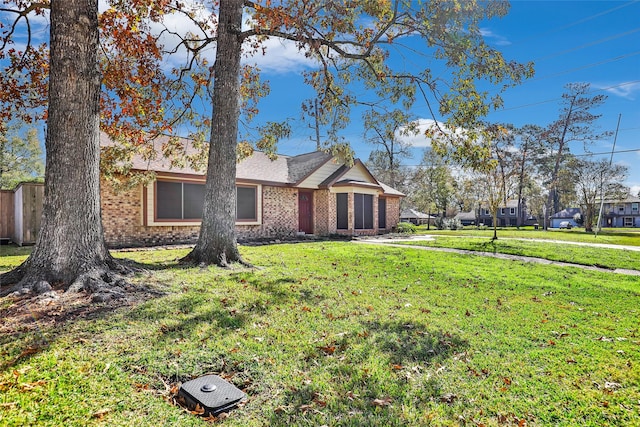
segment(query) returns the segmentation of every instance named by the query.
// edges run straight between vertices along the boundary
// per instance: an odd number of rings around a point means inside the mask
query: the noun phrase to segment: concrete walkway
[[[436,236],[430,235],[420,235],[397,238],[390,238],[386,237],[376,238],[363,238],[353,241],[354,243],[367,244],[375,244],[396,247],[408,248],[471,255],[482,256],[510,260],[565,267],[573,267],[585,270],[636,276],[640,276],[640,270],[620,269],[610,269],[599,267],[565,262],[553,261],[542,258],[506,254],[490,252],[486,252],[447,248],[440,248],[417,245],[405,244],[399,244],[396,242],[426,241],[435,240]],[[630,246],[576,242],[570,242],[554,240],[534,239],[513,239],[504,238],[503,240],[517,240],[560,243],[625,250],[640,251],[640,247]]]

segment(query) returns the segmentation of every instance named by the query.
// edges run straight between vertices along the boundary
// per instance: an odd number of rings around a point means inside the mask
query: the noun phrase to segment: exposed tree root
[[[100,303],[122,298],[126,296],[127,291],[131,286],[127,280],[135,271],[143,271],[130,262],[111,260],[88,270],[78,276],[70,284],[61,283],[35,268],[29,266],[28,261],[11,271],[0,275],[0,297],[11,295],[19,296],[30,294],[38,295],[61,289],[67,292],[86,292],[92,295],[92,301]]]
[[[253,268],[254,266],[243,259],[237,251],[230,256],[229,257],[225,251],[215,251],[217,252],[209,255],[195,249],[178,261],[182,264],[193,265],[201,267],[205,267],[211,265],[215,265],[222,268],[231,268],[233,264],[238,264],[247,268]]]

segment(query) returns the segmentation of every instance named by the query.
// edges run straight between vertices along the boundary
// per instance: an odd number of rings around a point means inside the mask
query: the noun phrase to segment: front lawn
[[[500,253],[540,258],[555,261],[591,266],[596,266],[611,269],[619,268],[634,270],[640,270],[640,251],[594,247],[572,244],[574,242],[560,243],[508,238],[504,237],[497,240],[491,240],[486,237],[480,237],[437,235],[433,240],[413,240],[398,242],[402,244],[440,248],[451,248],[481,252]]]
[[[230,413],[221,426],[450,426],[514,426],[530,425],[640,426],[640,284],[636,277],[421,250],[337,242],[241,247],[244,257],[260,269],[182,268],[175,263],[187,250],[123,251],[115,256],[134,258],[150,270],[135,281],[162,292],[137,305],[97,307],[90,315],[77,316],[82,301],[33,300],[22,322],[4,322],[0,328],[0,425],[205,426],[208,422],[172,404],[179,383],[211,372],[223,375],[250,395],[246,404]],[[0,305],[1,315],[15,314],[24,301],[5,298]],[[2,264],[5,270],[25,257],[18,256]],[[42,304],[48,304],[48,315],[42,314]]]
[[[570,241],[587,243],[610,244],[640,246],[640,230],[632,228],[622,229],[604,229],[596,235],[595,233],[586,233],[583,228],[576,228],[569,230],[550,229],[546,231],[541,229],[536,230],[531,227],[525,227],[518,229],[514,227],[507,227],[505,228],[498,228],[497,232],[498,238],[519,238]],[[484,237],[491,238],[493,235],[493,228],[478,229],[474,227],[466,227],[462,230],[438,230],[432,227],[428,231],[426,226],[420,226],[417,231],[421,234]]]

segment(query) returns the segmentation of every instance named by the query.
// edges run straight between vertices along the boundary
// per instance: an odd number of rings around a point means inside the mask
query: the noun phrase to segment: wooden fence
[[[40,229],[44,194],[44,185],[40,183],[24,183],[19,185],[13,190],[0,190],[0,240],[4,241],[10,240],[19,245],[35,243]]]
[[[9,190],[0,190],[0,239],[5,240],[12,239],[14,234],[14,198],[13,191]]]
[[[14,203],[22,202],[22,215],[16,219],[15,223],[14,238],[14,242],[20,245],[27,244],[35,244],[40,229],[43,206],[44,190],[44,185],[36,183],[25,183],[18,186],[15,191]],[[21,193],[21,197],[17,196]]]

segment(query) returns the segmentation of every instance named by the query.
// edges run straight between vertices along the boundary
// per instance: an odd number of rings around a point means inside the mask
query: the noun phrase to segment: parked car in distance
[[[568,221],[562,221],[561,223],[560,221],[559,228],[562,229],[571,229],[572,227],[571,223]]]

